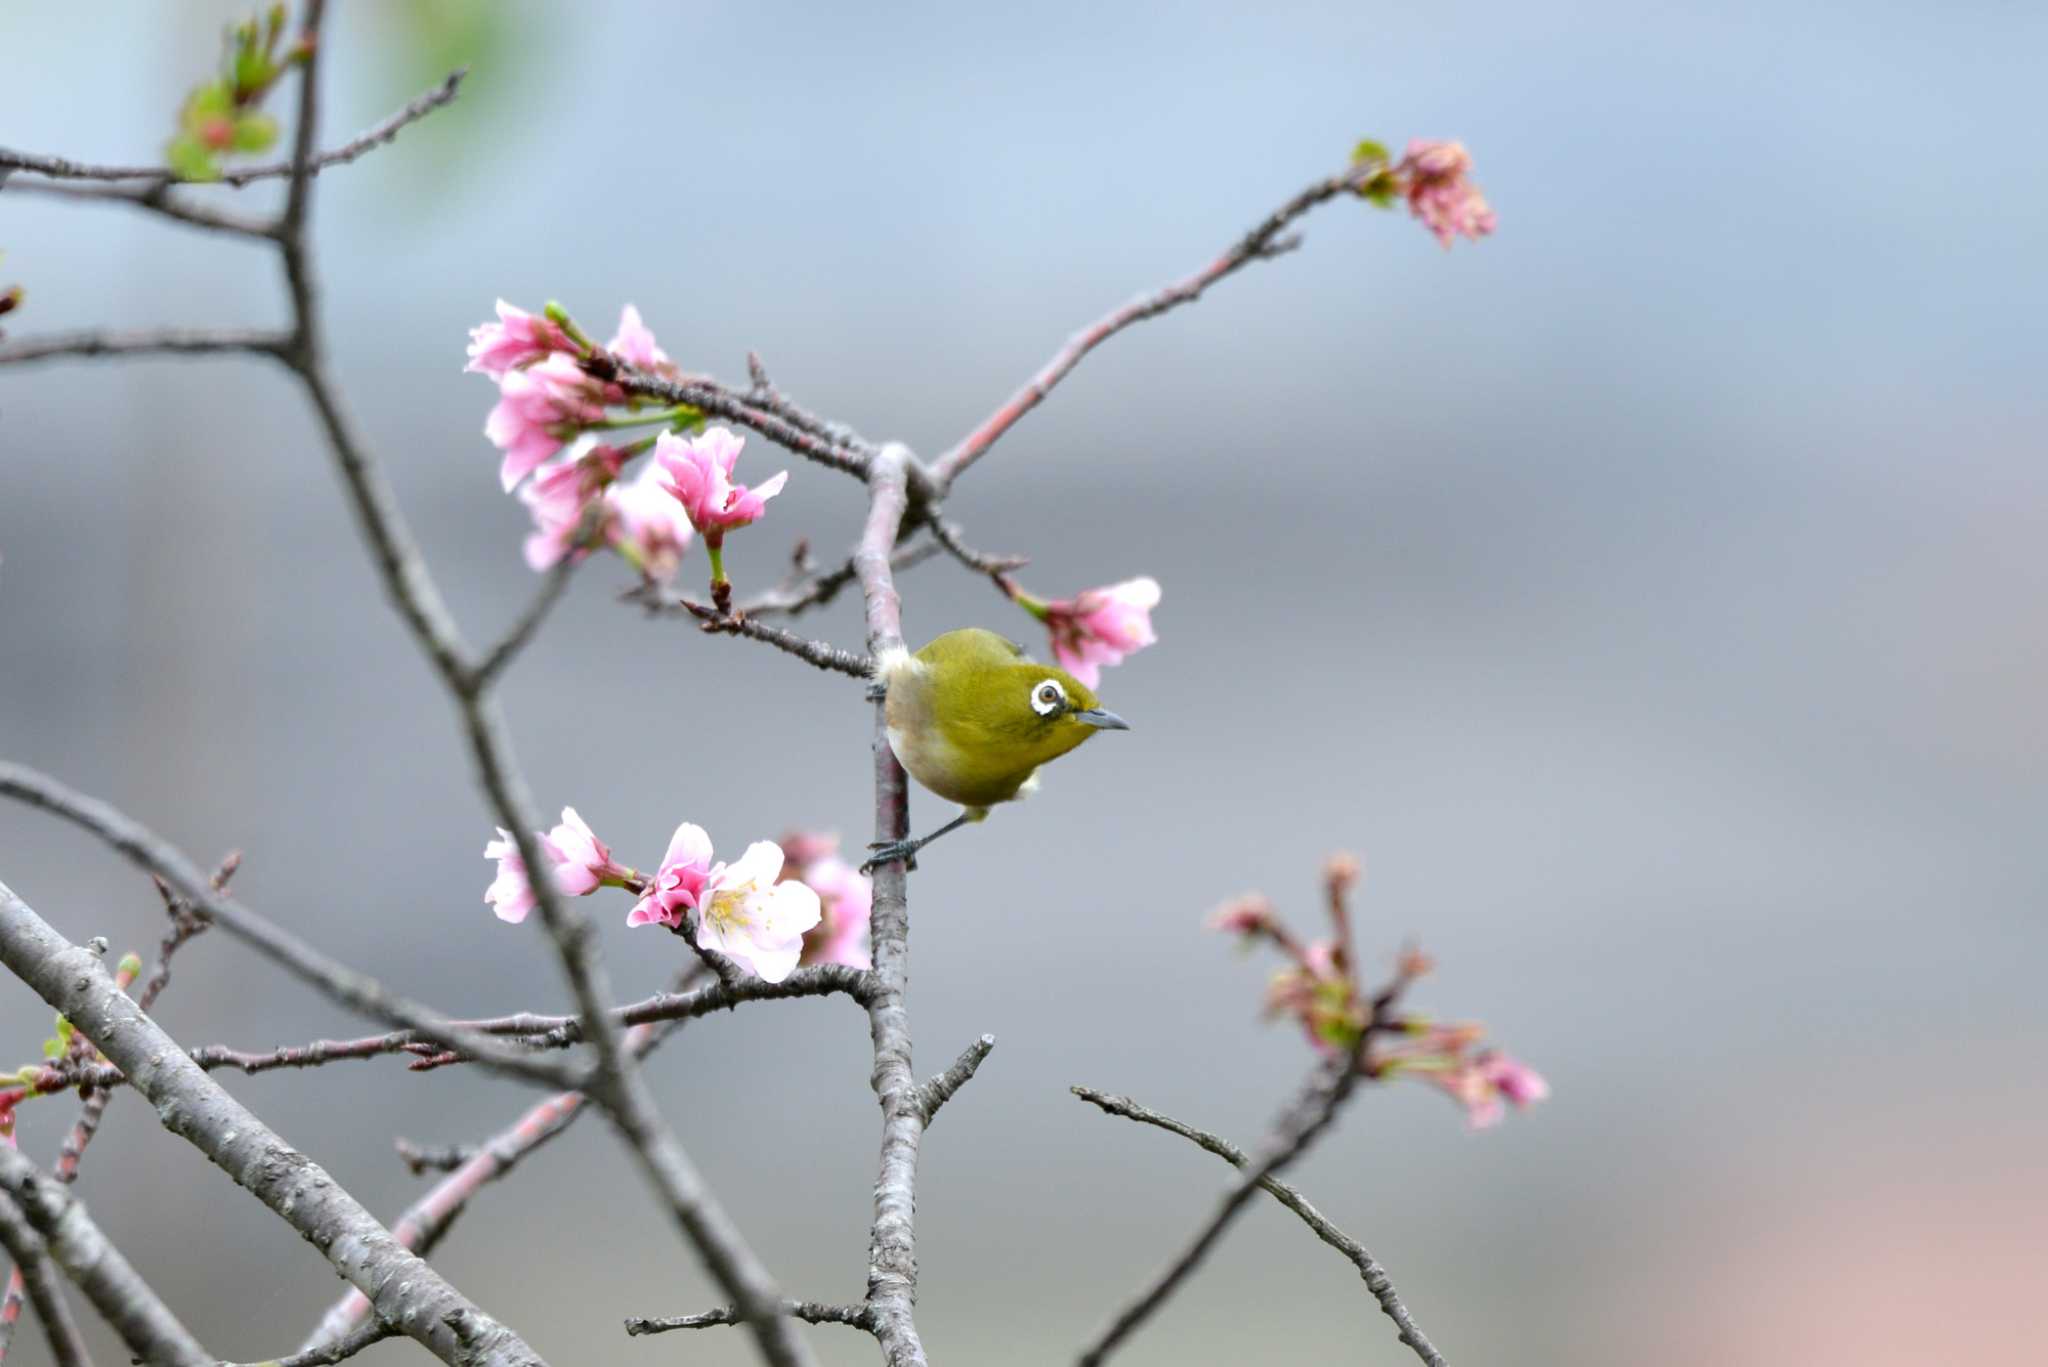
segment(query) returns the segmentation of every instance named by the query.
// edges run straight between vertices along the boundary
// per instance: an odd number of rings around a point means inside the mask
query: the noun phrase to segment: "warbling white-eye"
[[[922,838],[876,843],[864,869],[901,859],[911,868],[919,848],[967,823],[983,821],[993,805],[1026,797],[1037,787],[1037,770],[1103,730],[1129,730],[1127,722],[1100,707],[1094,693],[1065,670],[1032,661],[1021,646],[991,631],[970,627],[942,634],[914,654],[898,650],[878,662],[876,683],[884,698],[888,740],[899,762],[923,787],[965,808],[957,818]]]

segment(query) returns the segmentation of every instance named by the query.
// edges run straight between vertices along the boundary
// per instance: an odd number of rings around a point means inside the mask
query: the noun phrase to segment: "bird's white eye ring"
[[[1056,679],[1044,679],[1034,687],[1031,694],[1031,705],[1036,713],[1042,716],[1055,715],[1066,704],[1066,693],[1063,687]]]

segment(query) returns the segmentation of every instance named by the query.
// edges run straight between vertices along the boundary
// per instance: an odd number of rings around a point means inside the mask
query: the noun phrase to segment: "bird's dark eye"
[[[1051,716],[1058,712],[1067,700],[1065,690],[1057,680],[1047,678],[1035,686],[1031,696],[1031,704],[1035,712],[1042,716]]]

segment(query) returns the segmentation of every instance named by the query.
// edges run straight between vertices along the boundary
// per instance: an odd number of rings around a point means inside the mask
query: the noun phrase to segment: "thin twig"
[[[486,652],[474,668],[473,675],[478,687],[488,687],[530,641],[564,594],[578,562],[575,556],[565,556],[548,571],[534,597],[502,638]]]
[[[1292,250],[1299,241],[1281,236],[1288,225],[1314,207],[1356,188],[1377,166],[1352,169],[1311,184],[1280,207],[1208,265],[1155,292],[1135,298],[1072,336],[1052,358],[987,419],[935,462],[930,474],[942,495],[962,473],[1066,377],[1091,350],[1121,330],[1199,298],[1208,287],[1247,264]]]
[[[683,608],[698,618],[705,633],[736,635],[763,642],[818,668],[864,679],[872,677],[873,663],[869,658],[817,640],[808,639],[749,617],[721,612],[714,607],[684,597],[677,600]]]
[[[7,1218],[0,1219],[0,1232],[5,1230],[10,1252],[24,1265],[34,1260],[36,1250],[29,1243],[13,1244],[16,1213],[42,1238],[48,1252],[126,1345],[145,1362],[173,1367],[215,1367],[216,1359],[203,1348],[88,1215],[82,1203],[12,1147],[0,1146],[0,1188],[6,1192]],[[80,950],[97,970],[97,960]]]
[[[112,356],[132,357],[150,355],[195,356],[230,354],[252,354],[275,357],[290,342],[288,336],[270,330],[248,329],[194,330],[188,328],[129,332],[91,330],[32,337],[0,347],[0,366],[69,358],[84,359]]]
[[[46,1242],[35,1232],[11,1197],[0,1197],[0,1242],[14,1260],[16,1270],[11,1281],[7,1307],[0,1314],[0,1358],[4,1358],[20,1315],[21,1300],[15,1289],[16,1282],[32,1304],[57,1367],[92,1367],[92,1361],[80,1334],[80,1329],[53,1273]]]
[[[652,1335],[672,1331],[727,1326],[743,1322],[729,1306],[693,1315],[661,1318],[631,1317],[625,1320],[625,1332],[630,1336]],[[844,1305],[792,1300],[785,1300],[782,1306],[783,1313],[793,1318],[815,1324],[839,1324],[866,1330],[871,1328],[871,1310],[864,1304]]]
[[[124,205],[203,230],[266,241],[274,235],[275,225],[270,219],[238,214],[193,202],[189,197],[174,193],[174,184],[162,183],[139,187],[117,185],[91,186],[68,182],[19,179],[6,183],[4,193],[13,195],[28,194],[77,202]]]
[[[1029,558],[1021,555],[1003,555],[977,551],[966,545],[962,539],[963,533],[957,525],[944,520],[937,505],[925,508],[925,524],[930,527],[938,544],[969,570],[982,574],[994,575],[1012,572],[1029,564]]]
[[[1292,1186],[1268,1174],[1257,1184],[1301,1219],[1324,1242],[1352,1262],[1385,1313],[1397,1326],[1397,1336],[1429,1367],[1446,1367],[1445,1361],[1414,1320],[1383,1268],[1363,1245],[1337,1227]],[[1226,1140],[1139,1104],[1127,1097],[1105,1093],[1083,1086],[1074,1086],[1071,1092],[1109,1114],[1163,1129],[1187,1139],[1242,1170],[1251,1162],[1244,1152]]]
[[[345,1361],[372,1346],[396,1335],[396,1331],[374,1319],[365,1319],[340,1339],[315,1347],[303,1349],[289,1356],[259,1363],[241,1364],[223,1363],[220,1367],[325,1367]]]
[[[418,1177],[432,1171],[446,1172],[459,1168],[475,1157],[479,1150],[473,1145],[423,1146],[403,1137],[394,1140],[395,1150],[412,1175]]]
[[[331,166],[350,163],[374,148],[391,142],[402,129],[453,100],[468,69],[464,67],[452,71],[439,85],[423,93],[394,114],[339,147],[311,157],[298,150],[290,160],[226,170],[212,183],[238,188],[259,180],[292,177],[297,161],[304,159],[308,175],[314,175]],[[0,148],[0,167],[58,179],[76,179],[110,181],[141,180],[177,183],[175,175],[164,166],[111,166],[87,164],[52,156],[43,156]]]
[[[1245,1178],[1228,1192],[1210,1219],[1153,1281],[1124,1307],[1077,1359],[1078,1367],[1096,1367],[1165,1304],[1195,1270],[1259,1188],[1263,1179],[1273,1176],[1297,1159],[1330,1124],[1361,1076],[1355,1059],[1348,1056],[1320,1070],[1278,1125],[1262,1156],[1247,1167]]]
[[[747,357],[751,388],[747,396],[754,404],[785,419],[799,428],[835,444],[872,454],[876,445],[861,436],[845,423],[823,418],[791,400],[772,383],[758,354],[750,351]]]
[[[972,1078],[995,1045],[995,1036],[985,1033],[969,1046],[949,1068],[928,1080],[919,1088],[917,1102],[927,1128],[941,1107]]]

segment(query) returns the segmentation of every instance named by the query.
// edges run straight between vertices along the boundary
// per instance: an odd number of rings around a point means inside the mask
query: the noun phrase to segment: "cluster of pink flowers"
[[[1352,961],[1348,893],[1360,876],[1356,860],[1340,854],[1325,869],[1333,937],[1306,941],[1292,933],[1266,898],[1255,894],[1231,900],[1209,916],[1209,927],[1237,937],[1243,945],[1271,944],[1288,960],[1269,981],[1265,1003],[1267,1015],[1295,1019],[1314,1049],[1329,1056],[1355,1056],[1366,1075],[1385,1079],[1412,1076],[1451,1097],[1464,1109],[1468,1126],[1477,1130],[1499,1123],[1510,1103],[1519,1110],[1548,1097],[1547,1082],[1534,1070],[1497,1049],[1483,1048],[1484,1028],[1470,1023],[1438,1024],[1421,1017],[1395,1014],[1394,1008],[1407,986],[1433,969],[1428,957],[1412,949],[1401,954],[1392,983],[1371,994],[1362,989]]]
[[[1152,577],[1138,577],[1107,586],[1086,590],[1068,599],[1044,601],[1024,592],[1007,579],[1003,581],[1012,598],[1046,626],[1055,661],[1091,690],[1099,685],[1101,668],[1119,664],[1130,655],[1157,641],[1150,615],[1161,599],[1161,586]]]
[[[807,880],[784,878],[785,852],[773,841],[756,841],[731,863],[716,861],[709,834],[693,823],[679,824],[656,871],[650,876],[616,862],[610,849],[571,808],[563,808],[561,824],[536,836],[554,886],[565,895],[583,896],[610,885],[637,894],[626,920],[630,926],[661,925],[680,930],[692,926],[696,945],[739,962],[767,982],[780,982],[810,953],[807,937],[822,923],[822,896]],[[483,897],[502,920],[522,922],[538,901],[527,867],[512,836],[501,828],[483,852],[498,868]],[[834,887],[834,901],[851,906],[857,890],[850,884]],[[850,956],[810,961],[852,962]],[[842,946],[833,952],[850,955],[853,949]],[[858,896],[865,907],[864,878]]]
[[[1411,141],[1395,173],[1405,186],[1403,193],[1412,214],[1448,249],[1458,234],[1475,241],[1495,231],[1496,215],[1471,177],[1472,158],[1461,142],[1417,139]]]
[[[755,522],[788,479],[786,471],[751,489],[731,481],[745,439],[718,426],[687,438],[672,430],[623,447],[601,442],[591,429],[610,425],[607,409],[631,402],[619,384],[590,374],[583,361],[593,353],[562,315],[536,315],[499,300],[496,320],[472,328],[467,370],[488,375],[499,385],[499,399],[485,423],[485,434],[503,453],[499,477],[506,492],[516,490],[535,522],[523,552],[536,572],[601,546],[614,550],[656,584],[674,581],[693,535],[701,534],[713,558],[713,581],[724,580],[718,553],[726,531]],[[647,372],[675,377],[680,373],[634,306],[628,303],[605,350],[615,359]],[[627,461],[651,447],[655,455],[632,480],[621,478]]]

